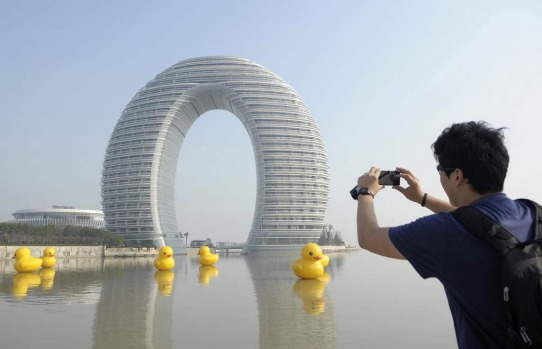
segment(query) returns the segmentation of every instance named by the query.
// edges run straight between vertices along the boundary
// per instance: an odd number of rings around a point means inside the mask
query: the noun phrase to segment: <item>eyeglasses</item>
[[[452,172],[457,168],[453,167],[444,167],[441,165],[439,163],[436,167],[438,173],[441,174],[441,172],[448,173]]]

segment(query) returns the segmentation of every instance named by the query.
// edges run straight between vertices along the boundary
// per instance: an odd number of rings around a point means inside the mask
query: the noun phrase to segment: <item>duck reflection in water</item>
[[[158,290],[161,295],[166,296],[170,296],[172,292],[173,288],[174,274],[172,271],[166,270],[159,270],[154,273],[154,279],[156,282],[158,286]]]
[[[49,290],[53,288],[54,281],[54,277],[56,272],[55,269],[48,267],[39,270],[39,275],[41,279],[41,283],[40,285],[42,289],[44,289]]]
[[[325,286],[330,280],[329,274],[325,271],[322,277],[315,279],[301,279],[296,281],[293,287],[293,293],[303,300],[303,304],[305,313],[311,315],[318,315],[324,312],[325,308],[324,296]]]
[[[211,278],[216,277],[219,275],[219,271],[216,267],[212,266],[208,266],[202,265],[204,266],[200,266],[199,271],[198,278],[199,276],[199,283],[203,286],[207,286],[209,283]]]
[[[39,286],[41,282],[41,278],[38,274],[25,272],[18,272],[13,277],[13,283],[11,291],[13,296],[17,298],[23,298],[27,296],[28,290],[30,288],[34,288]]]

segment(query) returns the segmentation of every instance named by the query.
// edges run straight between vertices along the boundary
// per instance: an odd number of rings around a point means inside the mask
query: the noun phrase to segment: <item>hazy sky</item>
[[[512,197],[528,197],[542,202],[541,172],[542,50],[542,4],[538,1],[229,1],[118,1],[110,2],[38,1],[5,1],[0,4],[0,100],[1,104],[0,169],[0,221],[11,220],[15,210],[66,205],[87,209],[101,209],[100,186],[102,163],[109,138],[125,106],[144,84],[178,61],[198,56],[227,55],[247,58],[270,69],[290,84],[307,104],[323,135],[330,167],[330,197],[326,221],[341,231],[347,243],[355,244],[355,202],[347,195],[359,176],[373,164],[389,170],[398,165],[414,170],[427,192],[443,197],[430,146],[444,127],[458,121],[485,120],[498,127],[508,127],[506,134],[511,160],[505,191]],[[177,172],[176,195],[177,217],[181,232],[189,232],[189,240],[210,238],[214,241],[244,241],[249,233],[254,211],[256,183],[254,158],[248,134],[234,114],[215,110],[197,120],[182,146]],[[430,212],[406,200],[397,192],[387,188],[376,197],[376,210],[382,226],[408,222]]]

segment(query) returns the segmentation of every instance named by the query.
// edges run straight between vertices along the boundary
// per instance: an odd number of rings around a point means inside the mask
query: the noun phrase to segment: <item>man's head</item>
[[[509,161],[509,156],[504,141],[503,128],[496,129],[492,128],[485,122],[470,122],[454,124],[444,130],[432,146],[435,157],[444,173],[449,177],[454,169],[460,169],[474,191],[480,194],[494,193],[502,191]]]

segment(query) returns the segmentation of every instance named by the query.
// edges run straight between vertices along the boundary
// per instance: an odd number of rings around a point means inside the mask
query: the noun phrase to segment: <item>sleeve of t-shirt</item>
[[[422,278],[439,277],[443,272],[445,268],[447,255],[447,234],[448,230],[447,217],[450,214],[441,213],[418,219],[412,223],[390,228],[389,233],[390,240],[399,251],[412,265]]]

